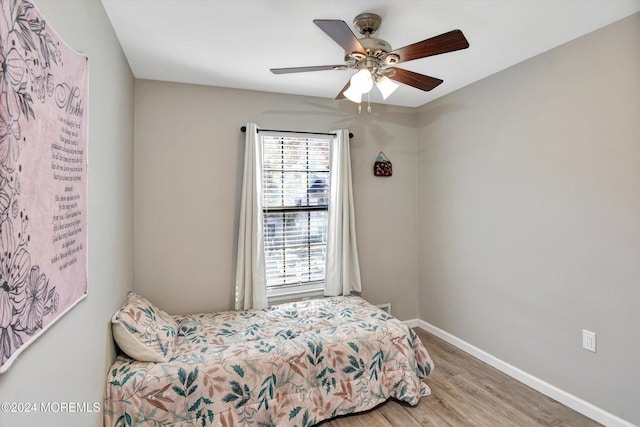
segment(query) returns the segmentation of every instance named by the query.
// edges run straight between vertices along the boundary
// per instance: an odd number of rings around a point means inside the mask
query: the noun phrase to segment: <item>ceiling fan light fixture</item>
[[[373,86],[373,79],[370,70],[366,68],[363,68],[351,77],[350,82],[350,89],[353,88],[357,92],[361,94],[369,92]]]
[[[355,103],[361,103],[362,95],[363,94],[356,89],[355,89],[353,85],[351,85],[348,89],[343,92],[344,96],[351,101]]]
[[[393,82],[392,80],[385,76],[383,76],[376,81],[376,85],[382,95],[384,100],[390,95],[397,89],[399,85]]]

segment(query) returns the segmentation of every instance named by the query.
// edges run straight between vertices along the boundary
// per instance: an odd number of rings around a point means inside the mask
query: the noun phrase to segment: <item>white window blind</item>
[[[267,296],[290,295],[324,289],[327,234],[329,190],[330,136],[268,135],[261,135],[263,151],[263,168],[262,172],[263,194],[264,242],[267,289]]]

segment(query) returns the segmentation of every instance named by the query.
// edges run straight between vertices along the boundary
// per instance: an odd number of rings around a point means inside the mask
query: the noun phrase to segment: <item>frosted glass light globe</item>
[[[362,69],[352,76],[350,81],[351,85],[351,88],[361,93],[366,93],[370,91],[373,86],[373,81],[371,73],[368,69]]]

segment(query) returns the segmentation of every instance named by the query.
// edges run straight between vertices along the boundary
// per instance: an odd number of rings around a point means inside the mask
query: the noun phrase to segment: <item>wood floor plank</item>
[[[407,412],[403,410],[399,407],[398,402],[392,401],[388,404],[382,405],[378,408],[377,407],[377,412],[381,413],[385,418],[391,425],[400,425],[404,427],[420,427],[420,424]]]
[[[421,420],[421,425],[425,426],[430,425],[437,425],[440,419],[447,424],[453,427],[470,427],[474,425],[467,417],[464,413],[460,412],[457,407],[449,405],[439,394],[422,398],[414,411],[407,409],[415,419]]]
[[[431,410],[427,412],[429,416],[425,416],[425,411],[417,410],[406,403],[397,401],[392,399],[386,405],[382,405],[381,409],[387,406],[390,408],[388,412],[385,416],[388,419],[392,420],[396,418],[394,413],[399,412],[403,412],[407,414],[415,421],[415,425],[422,426],[429,425],[437,427],[456,427],[453,426],[439,415],[437,411]],[[428,399],[421,399],[421,404],[424,402],[428,402]],[[403,425],[405,424],[397,423],[393,425]],[[397,417],[399,420],[401,417]]]
[[[435,368],[426,381],[432,391],[431,396],[423,397],[415,407],[392,399],[367,412],[335,418],[321,423],[322,427],[411,427],[426,426],[445,427],[506,426],[528,427],[539,426],[562,427],[593,427],[599,424],[514,379],[435,336],[423,330],[415,329],[434,361]]]
[[[389,421],[377,407],[371,410],[360,413],[355,417],[353,415],[341,416],[330,421],[330,427],[342,427],[346,426],[353,427],[393,427],[403,424],[395,424]],[[322,427],[326,427],[322,422]]]
[[[506,400],[498,398],[482,387],[469,381],[464,376],[456,376],[450,379],[454,387],[460,390],[460,394],[472,402],[475,407],[483,408],[492,412],[498,424],[504,420],[511,420],[521,427],[534,427],[540,425],[526,413],[512,406],[510,402]]]

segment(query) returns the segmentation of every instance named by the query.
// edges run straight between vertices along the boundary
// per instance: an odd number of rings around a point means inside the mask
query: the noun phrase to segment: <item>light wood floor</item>
[[[392,399],[367,412],[337,418],[320,423],[321,427],[336,427],[359,426],[365,427],[466,426],[516,426],[520,427],[531,426],[578,427],[589,426],[601,425],[523,384],[427,332],[420,329],[415,329],[433,359],[435,368],[426,381],[432,391],[432,395],[420,399],[420,403],[415,408]]]

